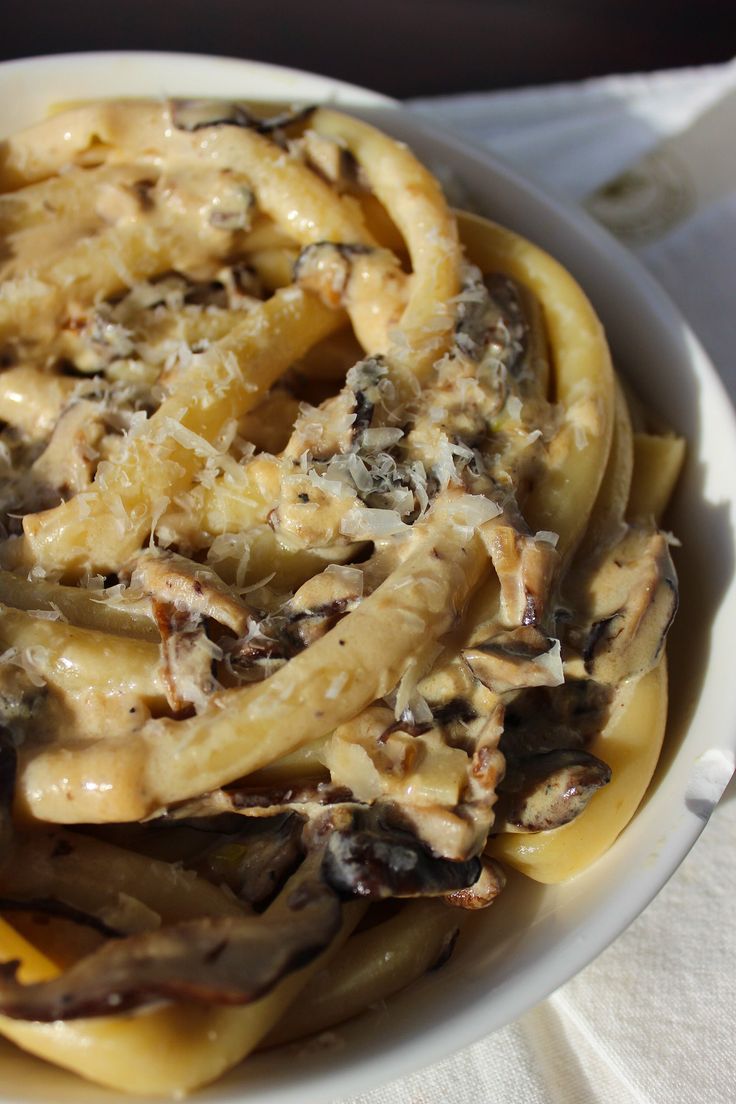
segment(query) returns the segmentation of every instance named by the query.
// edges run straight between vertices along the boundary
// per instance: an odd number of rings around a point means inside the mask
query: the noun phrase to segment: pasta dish
[[[542,883],[569,879],[605,852],[635,813],[656,766],[667,714],[665,639],[678,599],[668,535],[657,528],[681,465],[684,443],[654,421],[614,372],[601,325],[576,281],[550,256],[506,228],[449,208],[437,181],[408,149],[362,121],[323,107],[267,113],[237,103],[128,101],[77,106],[5,141],[0,156],[1,505],[0,600],[0,1033],[27,1050],[100,1083],[134,1093],[183,1093],[218,1077],[256,1047],[294,1040],[352,1017],[448,958],[465,916],[496,901],[511,867]]]

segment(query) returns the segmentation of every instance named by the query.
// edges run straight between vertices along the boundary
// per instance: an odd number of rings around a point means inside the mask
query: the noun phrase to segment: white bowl
[[[664,754],[648,796],[638,814],[608,854],[578,878],[560,887],[542,887],[519,877],[473,930],[444,969],[419,981],[386,1009],[339,1030],[339,1048],[259,1055],[195,1097],[204,1103],[321,1104],[427,1065],[515,1019],[590,962],[644,909],[691,849],[728,779],[736,745],[736,680],[733,676],[733,626],[736,621],[736,584],[733,577],[736,426],[729,400],[698,342],[658,286],[633,258],[581,212],[557,203],[486,154],[468,148],[451,134],[435,131],[382,96],[325,78],[253,62],[177,54],[115,53],[48,57],[0,64],[0,133],[10,132],[41,118],[53,103],[96,97],[194,95],[278,101],[331,101],[364,116],[407,142],[435,169],[447,169],[463,183],[475,208],[535,240],[565,263],[583,285],[604,321],[618,366],[631,377],[645,400],[689,440],[689,456],[670,524],[684,544],[676,559],[683,584],[682,604],[671,648],[671,714]],[[3,1045],[0,1104],[47,1101],[93,1104],[122,1099]]]

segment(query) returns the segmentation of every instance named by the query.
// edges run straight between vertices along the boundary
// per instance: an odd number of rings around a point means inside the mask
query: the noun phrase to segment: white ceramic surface
[[[527,235],[565,262],[586,289],[605,323],[618,365],[630,376],[646,401],[689,439],[689,458],[670,524],[684,544],[677,557],[684,595],[671,649],[672,699],[670,725],[663,758],[643,807],[611,851],[591,869],[564,886],[548,888],[517,878],[496,906],[481,917],[444,970],[423,979],[384,1010],[339,1031],[339,1047],[260,1055],[195,1097],[204,1103],[323,1104],[431,1063],[516,1018],[587,964],[637,916],[675,870],[699,834],[728,777],[736,746],[736,680],[733,676],[732,627],[736,619],[734,544],[736,425],[728,398],[695,338],[660,289],[631,256],[581,213],[556,203],[487,155],[470,150],[448,133],[435,132],[385,98],[332,80],[256,63],[198,56],[140,53],[49,57],[0,65],[0,133],[7,133],[42,117],[53,103],[96,97],[192,95],[302,102],[330,100],[362,115],[410,143],[423,160],[461,182],[475,208]],[[1,1045],[0,1103],[100,1104],[122,1099]]]

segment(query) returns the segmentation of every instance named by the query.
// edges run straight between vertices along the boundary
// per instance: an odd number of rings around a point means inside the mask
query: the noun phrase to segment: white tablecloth
[[[736,1100],[736,862],[736,785],[732,782],[705,832],[676,875],[628,931],[581,974],[517,1022],[434,1067],[354,1099],[351,1104],[721,1104]],[[498,154],[560,196],[583,204],[628,243],[667,289],[702,340],[736,399],[736,63],[702,69],[604,79],[555,87],[417,101],[413,106]]]

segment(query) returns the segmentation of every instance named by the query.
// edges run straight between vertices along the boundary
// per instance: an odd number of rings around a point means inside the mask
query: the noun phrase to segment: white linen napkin
[[[597,960],[554,995],[513,1024],[431,1068],[353,1099],[350,1104],[672,1104],[719,1104],[736,1099],[736,922],[736,866],[733,855],[736,832],[736,787],[732,781],[710,825],[682,866],[644,914]],[[562,197],[580,203],[623,239],[662,283],[700,337],[736,399],[736,62],[727,65],[647,75],[614,77],[567,85],[418,101],[412,106],[500,155]]]

